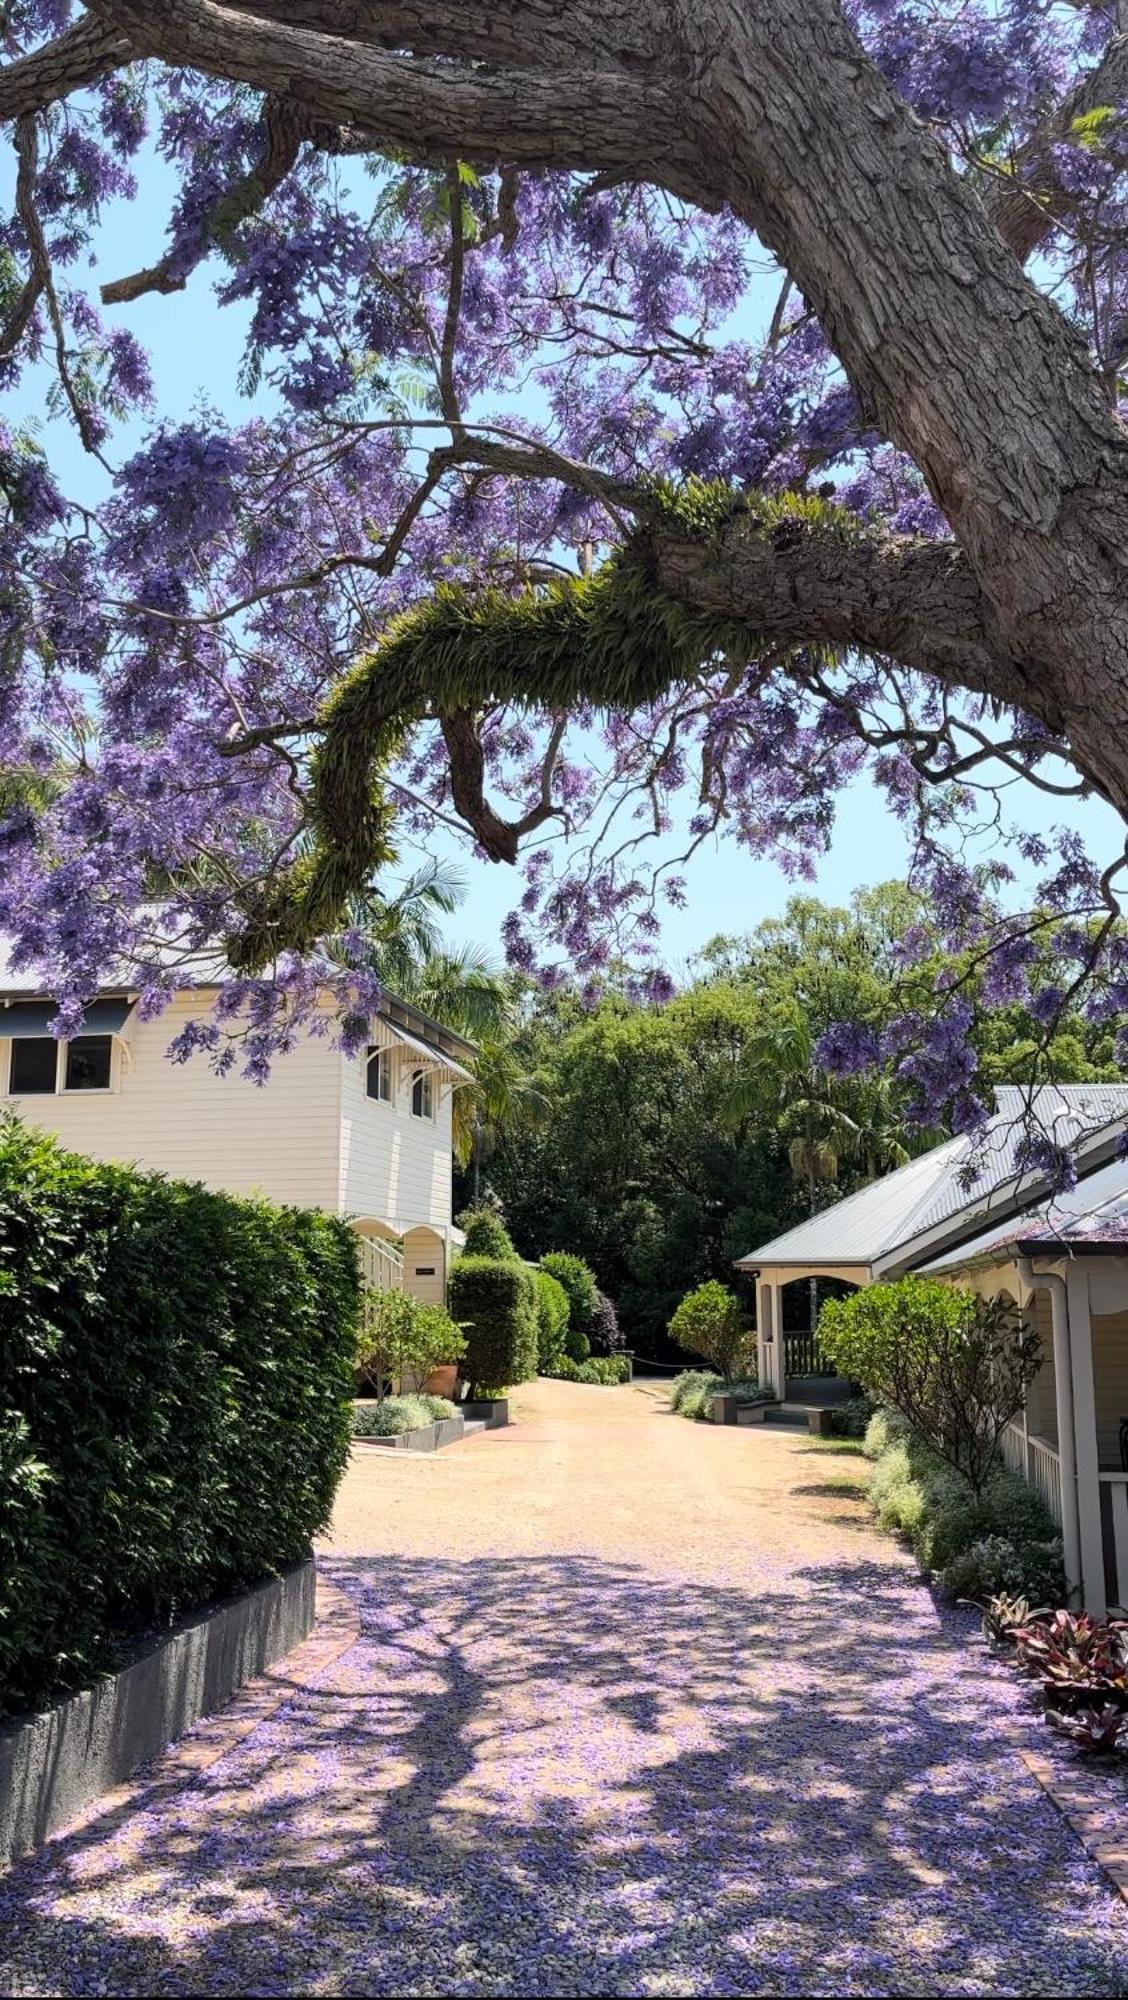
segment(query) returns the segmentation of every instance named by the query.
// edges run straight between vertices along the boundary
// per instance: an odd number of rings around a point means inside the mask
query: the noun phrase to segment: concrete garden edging
[[[465,1418],[485,1423],[488,1429],[507,1427],[509,1423],[509,1405],[507,1397],[491,1399],[469,1400],[462,1403],[461,1410]]]
[[[44,1712],[15,1718],[0,1726],[0,1867],[39,1845],[156,1756],[196,1722],[224,1706],[235,1692],[309,1637],[315,1616],[315,1570],[312,1554],[280,1575],[237,1597],[190,1615],[170,1632],[145,1645],[124,1668]]]
[[[353,1445],[359,1445],[423,1452],[431,1452],[458,1441],[463,1437],[465,1428],[465,1415],[461,1412],[417,1429],[386,1437],[358,1435],[353,1438]]]

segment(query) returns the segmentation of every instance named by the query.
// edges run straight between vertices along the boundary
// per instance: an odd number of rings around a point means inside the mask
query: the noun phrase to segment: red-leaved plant
[[[1128,1727],[1128,1714],[1112,1701],[1098,1708],[1083,1708],[1066,1715],[1052,1708],[1047,1709],[1046,1720],[1089,1755],[1111,1755],[1120,1748]]]
[[[1123,1627],[1092,1618],[1089,1614],[1059,1610],[1046,1617],[1035,1619],[1017,1629],[1014,1635],[1018,1664],[1041,1682],[1049,1702],[1076,1697],[1091,1691],[1119,1709],[1128,1708],[1128,1650]]]

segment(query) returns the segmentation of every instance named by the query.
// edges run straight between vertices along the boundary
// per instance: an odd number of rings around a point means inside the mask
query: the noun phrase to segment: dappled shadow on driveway
[[[701,1582],[668,1581],[633,1564],[574,1557],[458,1561],[334,1560],[324,1567],[362,1609],[361,1641],[195,1783],[170,1791],[158,1774],[130,1807],[53,1844],[0,1880],[0,1987],[14,1993],[683,1994],[1119,1993],[1128,1985],[1128,1915],[1022,1768],[1006,1735],[1007,1709],[1022,1697],[965,1645],[962,1613],[949,1636],[903,1565],[856,1561],[786,1572],[739,1555],[719,1581],[703,1551]]]

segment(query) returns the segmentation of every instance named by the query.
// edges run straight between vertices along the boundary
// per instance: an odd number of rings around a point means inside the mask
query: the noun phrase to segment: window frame
[[[117,1094],[120,1075],[120,1059],[117,1035],[109,1033],[110,1051],[109,1078],[107,1084],[82,1088],[68,1087],[66,1081],[68,1052],[73,1042],[90,1039],[104,1039],[104,1033],[63,1038],[46,1036],[28,1037],[3,1036],[6,1047],[2,1062],[3,1094],[6,1099],[40,1099],[49,1097],[94,1098]],[[24,1039],[39,1041],[54,1041],[56,1048],[55,1080],[52,1090],[29,1092],[13,1088],[13,1051],[17,1042]]]
[[[387,1045],[370,1045],[365,1060],[365,1096],[370,1101],[394,1107],[396,1098],[396,1083],[394,1065],[395,1050]],[[373,1064],[376,1065],[378,1083],[386,1077],[387,1091],[378,1088],[375,1093],[368,1087]]]
[[[436,1112],[436,1099],[433,1070],[421,1066],[413,1073],[411,1089],[411,1115],[421,1121],[434,1123]],[[425,1108],[416,1109],[416,1095],[418,1091],[421,1103]]]

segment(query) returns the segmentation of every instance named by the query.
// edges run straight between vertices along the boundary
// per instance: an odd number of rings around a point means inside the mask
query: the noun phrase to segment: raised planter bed
[[[711,1421],[716,1424],[733,1425],[763,1424],[767,1409],[773,1406],[766,1402],[754,1403],[746,1402],[735,1396],[716,1394],[710,1400]]]
[[[464,1436],[465,1415],[460,1411],[454,1415],[418,1429],[384,1437],[355,1436],[352,1443],[367,1446],[424,1452],[431,1452],[458,1441]]]
[[[489,1429],[507,1427],[509,1423],[509,1407],[507,1397],[497,1399],[466,1400],[459,1406],[465,1419],[483,1422]]]
[[[125,1667],[47,1710],[0,1723],[0,1866],[37,1846],[122,1782],[197,1722],[224,1706],[238,1689],[307,1638],[314,1624],[315,1571],[312,1556],[242,1595],[191,1614],[170,1631],[137,1646]]]

